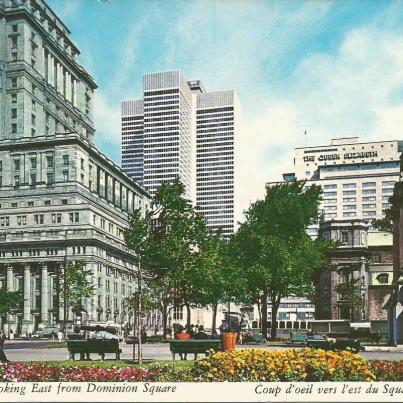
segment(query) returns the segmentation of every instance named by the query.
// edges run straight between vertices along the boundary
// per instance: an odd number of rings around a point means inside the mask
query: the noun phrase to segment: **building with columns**
[[[122,300],[134,291],[137,264],[135,256],[126,247],[122,234],[128,223],[128,214],[136,208],[147,209],[150,199],[145,189],[137,183],[97,149],[94,143],[95,130],[92,120],[92,99],[96,84],[90,75],[79,63],[79,51],[72,41],[67,27],[42,0],[2,0],[0,6],[0,286],[10,291],[22,290],[25,299],[21,311],[0,318],[0,327],[23,335],[35,332],[40,324],[53,326],[63,322],[62,290],[61,283],[65,266],[74,261],[79,261],[92,271],[92,280],[95,286],[95,294],[84,301],[83,321],[87,323],[99,321],[129,322],[129,315],[122,307]],[[69,311],[68,320],[72,320],[73,313]]]
[[[393,247],[392,234],[371,230],[369,224],[359,219],[348,220],[334,220],[321,222],[319,229],[319,237],[339,243],[337,247],[329,252],[330,267],[317,273],[316,283],[317,299],[315,314],[315,319],[347,319],[353,322],[364,322],[383,321],[385,333],[387,318],[386,304],[392,291],[393,269]],[[343,284],[347,286],[354,292],[355,299],[348,293],[341,293],[337,286]]]

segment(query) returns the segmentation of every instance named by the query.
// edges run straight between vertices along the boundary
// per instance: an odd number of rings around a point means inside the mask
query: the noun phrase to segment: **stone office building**
[[[392,291],[393,267],[393,243],[391,234],[370,230],[368,224],[361,220],[354,219],[350,221],[342,220],[334,220],[320,223],[319,236],[327,240],[339,242],[339,246],[330,252],[330,268],[319,272],[316,279],[317,303],[315,314],[315,319],[349,319],[353,322],[366,321],[384,321],[386,325],[387,313],[385,306]],[[356,298],[354,298],[347,292],[340,292],[337,286],[341,284],[349,285]]]
[[[22,290],[24,296],[23,309],[15,314],[1,317],[1,328],[20,334],[34,333],[39,324],[55,325],[63,321],[60,282],[62,270],[69,262],[80,261],[93,271],[92,279],[96,287],[95,294],[84,301],[84,322],[101,321],[128,322],[129,317],[122,307],[122,299],[135,289],[136,258],[125,246],[123,232],[127,225],[129,213],[137,208],[147,208],[150,199],[146,191],[96,148],[94,141],[95,130],[91,117],[93,91],[97,88],[94,80],[78,62],[79,51],[70,39],[69,30],[43,0],[2,0],[0,4],[0,274],[0,286],[11,291]]]

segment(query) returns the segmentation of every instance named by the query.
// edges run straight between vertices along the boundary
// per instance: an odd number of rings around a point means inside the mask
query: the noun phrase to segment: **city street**
[[[57,348],[57,342],[41,341],[16,341],[12,342],[7,342],[5,346],[5,350],[7,357],[10,361],[44,361],[69,360],[68,351],[66,347]],[[143,347],[143,358],[146,360],[167,360],[171,359],[171,355],[168,343],[157,343],[155,344],[145,344]],[[403,353],[399,352],[385,352],[361,352],[360,354],[365,358],[371,360],[379,359],[396,360],[402,359]],[[132,345],[128,345],[124,343],[120,343],[122,354],[121,358],[124,360],[130,360],[132,356]],[[281,346],[253,345],[238,345],[236,349],[260,348],[276,350],[280,349],[289,348]],[[109,354],[105,357],[112,359],[115,355]],[[92,359],[97,360],[98,356],[93,354]],[[188,358],[192,359],[194,355],[190,354]]]

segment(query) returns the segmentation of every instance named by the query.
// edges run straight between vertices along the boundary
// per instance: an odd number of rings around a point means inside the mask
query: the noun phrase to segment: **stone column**
[[[24,286],[23,293],[24,300],[23,311],[23,319],[22,334],[29,334],[32,330],[31,307],[31,277],[30,266],[26,265],[24,268],[24,273],[23,282]]]
[[[100,287],[101,295],[101,306],[103,309],[103,311],[101,315],[101,321],[105,321],[106,319],[106,308],[107,310],[106,303],[106,266],[102,263],[101,270],[101,289]]]
[[[6,269],[6,287],[7,291],[14,291],[14,278],[13,267],[9,265],[8,265]],[[8,319],[7,319],[5,324],[4,325],[4,331],[8,336],[11,329],[11,325],[14,321],[14,315],[8,314]]]
[[[48,306],[49,292],[48,285],[49,281],[48,276],[48,269],[46,265],[42,265],[41,276],[41,307],[40,312],[41,318],[41,322],[47,323],[48,321]]]
[[[58,297],[59,305],[58,307],[54,307],[55,310],[59,308],[59,322],[63,324],[64,318],[64,305],[63,296],[64,298],[63,291],[63,281],[64,265],[60,263],[58,276],[56,280],[57,282],[58,280]]]

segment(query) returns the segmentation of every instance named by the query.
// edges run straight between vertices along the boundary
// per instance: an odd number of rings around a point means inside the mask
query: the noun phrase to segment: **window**
[[[63,199],[61,200],[62,204],[63,205],[67,205],[68,203],[68,199]]]
[[[12,204],[11,202],[11,207],[13,208],[17,208],[18,206],[17,202],[13,202]]]
[[[34,207],[34,202],[32,201],[28,201],[27,204],[28,207]]]
[[[63,171],[63,180],[64,182],[68,182],[69,180],[69,172],[67,171]]]
[[[30,174],[30,183],[31,185],[35,185],[37,182],[37,177],[35,173],[31,173],[33,174]]]
[[[13,24],[12,27],[12,31],[13,33],[17,33],[18,31],[18,24]]]
[[[49,200],[45,200],[44,203],[45,206],[50,206],[51,205],[51,201]]]
[[[20,177],[19,175],[15,175],[14,178],[14,186],[18,187],[20,184]]]
[[[341,234],[341,242],[344,244],[348,244],[348,232],[346,231],[342,231]]]
[[[343,196],[349,196],[356,195],[356,190],[351,190],[347,191],[343,191]]]
[[[376,197],[375,196],[372,196],[368,197],[363,197],[362,200],[363,202],[367,202],[376,201]]]
[[[382,191],[383,194],[393,194],[394,190],[393,188],[383,188]]]
[[[47,184],[53,184],[54,182],[54,178],[53,173],[47,173]]]
[[[389,275],[386,273],[382,273],[377,276],[377,279],[380,284],[387,284],[389,281]]]
[[[9,216],[3,216],[1,217],[0,218],[0,226],[9,226]]]
[[[343,212],[343,217],[356,217],[356,212]]]
[[[16,119],[17,117],[17,110],[16,108],[12,108],[11,111],[11,117],[12,119]]]
[[[63,155],[63,165],[69,165],[69,155]]]
[[[36,109],[36,103],[33,99],[32,101],[32,110],[35,111]]]
[[[43,224],[44,222],[44,215],[42,214],[38,214],[34,215],[34,223],[37,224]]]
[[[11,132],[12,134],[16,134],[17,132],[17,125],[18,124],[15,123],[11,124]]]
[[[290,319],[290,313],[288,312],[278,312],[277,316],[277,320],[286,320]]]
[[[36,130],[32,128],[31,131],[31,137],[35,137],[36,131]]]
[[[17,225],[26,225],[27,223],[26,217],[25,215],[23,216],[17,216]]]
[[[69,213],[69,219],[71,223],[75,222],[79,222],[79,213],[77,212],[73,213]]]
[[[17,86],[17,78],[12,78],[11,81],[11,86],[12,88],[16,88]]]
[[[382,181],[382,186],[394,186],[395,182],[393,181]]]
[[[11,102],[14,103],[12,104],[17,103],[17,94],[11,94]]]
[[[30,159],[31,163],[31,169],[36,169],[37,167],[37,158],[35,157],[33,157]]]
[[[46,157],[47,163],[47,167],[49,168],[53,167],[53,156],[48,156]]]
[[[83,158],[81,158],[81,169],[84,170],[84,164],[85,162]]]
[[[363,209],[367,209],[376,208],[376,204],[370,203],[372,204],[363,204],[362,207]]]
[[[182,320],[183,318],[183,307],[181,306],[177,307],[174,307],[173,314],[173,319],[176,320]]]
[[[349,198],[343,198],[343,202],[349,203],[353,202],[352,203],[356,202],[356,198],[355,197],[351,197]]]
[[[374,194],[376,193],[376,189],[366,189],[362,191],[363,196],[364,195],[369,194]]]
[[[335,189],[337,188],[337,184],[327,184],[329,185],[324,185],[324,189],[326,190],[327,189]]]
[[[31,114],[31,121],[32,125],[35,125],[36,123],[36,116],[33,114]]]
[[[14,159],[14,169],[15,171],[19,171],[20,169],[20,160],[18,159]]]
[[[343,210],[354,210],[356,209],[356,205],[343,205]]]
[[[325,192],[322,194],[326,197],[332,197],[337,196],[337,192]]]
[[[370,187],[374,187],[376,186],[376,182],[363,182],[362,185],[363,188]]]
[[[376,211],[364,211],[363,214],[363,216],[374,216],[376,215]]]
[[[58,214],[52,214],[52,223],[61,223],[61,213],[56,213]]]
[[[345,183],[347,184],[343,184],[343,189],[348,188],[356,188],[356,183]]]

